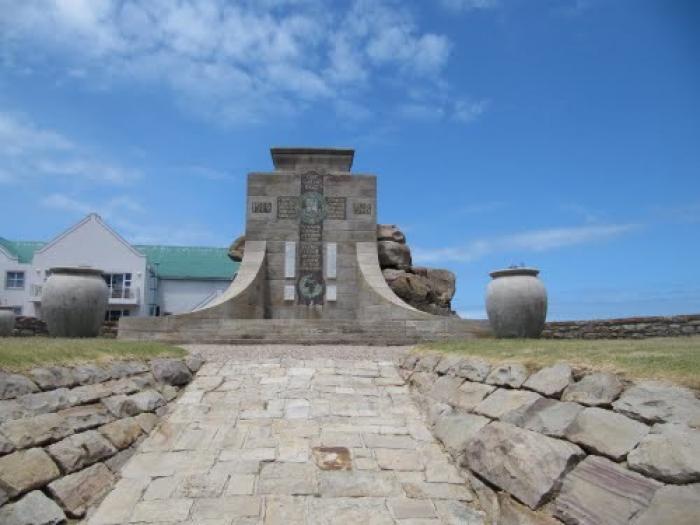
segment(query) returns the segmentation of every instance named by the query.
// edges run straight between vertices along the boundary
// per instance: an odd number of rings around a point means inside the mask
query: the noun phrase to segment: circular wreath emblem
[[[300,218],[303,223],[308,224],[317,224],[323,221],[326,215],[326,206],[324,196],[317,192],[308,192],[301,195],[300,200]]]
[[[309,301],[313,301],[319,298],[323,293],[323,284],[314,274],[305,274],[299,280],[298,288],[300,296]]]

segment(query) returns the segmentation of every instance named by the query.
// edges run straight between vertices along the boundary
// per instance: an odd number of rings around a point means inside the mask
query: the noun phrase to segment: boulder
[[[205,361],[203,357],[199,354],[189,354],[185,359],[185,363],[189,370],[194,374],[201,368]]]
[[[78,406],[63,410],[57,413],[58,416],[62,417],[73,432],[80,432],[102,425],[109,423],[114,420],[114,416],[101,404],[97,404]]]
[[[639,513],[633,522],[633,525],[657,525],[661,524],[684,525],[697,525],[700,514],[700,483],[686,486],[668,486],[662,487],[656,491],[648,507]]]
[[[165,406],[166,401],[162,394],[154,390],[150,389],[151,390],[145,390],[129,396],[129,398],[135,405],[139,413],[140,412],[153,412],[160,407]]]
[[[480,358],[472,357],[464,358],[459,364],[455,366],[455,375],[462,377],[471,381],[479,382],[483,382],[490,372],[491,366],[488,362]]]
[[[228,257],[235,262],[241,262],[244,256],[245,242],[245,236],[243,235],[236,238],[230,246],[228,250]]]
[[[18,397],[27,394],[38,392],[39,389],[35,383],[25,376],[20,374],[9,374],[0,371],[0,399],[9,399]]]
[[[659,382],[647,381],[628,388],[613,405],[614,410],[633,418],[649,423],[670,422],[684,423],[694,428],[700,429],[700,402],[692,391],[686,388],[669,385]]]
[[[411,376],[409,381],[419,392],[424,394],[430,390],[432,386],[436,379],[436,375],[428,372],[414,372]]]
[[[657,424],[652,430],[639,444],[635,449],[630,452],[627,459],[629,468],[646,475],[670,483],[680,484],[700,481],[700,432],[681,424]]]
[[[505,423],[493,422],[484,427],[467,443],[465,455],[469,468],[482,478],[512,495],[533,509],[543,504],[558,487],[562,477],[578,459],[584,456],[583,451],[577,446]]]
[[[34,448],[22,451],[18,451],[0,458],[0,486],[11,498],[34,489],[42,487],[60,476],[60,471],[49,455],[42,448]]]
[[[526,367],[519,363],[506,363],[493,368],[485,381],[486,383],[501,386],[507,386],[513,388],[520,388],[528,377],[528,373]]]
[[[10,441],[0,432],[0,455],[8,454],[8,453],[12,452],[15,448],[14,444]],[[2,504],[0,501],[0,505]],[[0,498],[1,500],[1,493]]]
[[[76,405],[89,403],[93,403],[112,394],[112,390],[110,382],[100,383],[80,386],[70,389],[68,393],[68,402],[72,405]]]
[[[71,368],[56,366],[44,367],[32,369],[29,373],[42,390],[52,390],[58,388],[76,386],[77,380]]]
[[[77,518],[83,517],[89,505],[100,500],[109,490],[116,479],[110,470],[102,463],[98,463],[85,469],[52,482],[48,487],[50,494],[70,517]]]
[[[583,409],[581,405],[569,402],[562,402],[547,398],[540,398],[531,404],[527,404],[504,415],[500,420],[553,437],[561,438]]]
[[[74,472],[103,459],[110,457],[116,453],[117,449],[104,437],[98,432],[94,430],[90,430],[79,434],[75,434],[47,447],[49,453],[60,466],[63,471],[67,473]]]
[[[66,419],[55,413],[51,413],[20,419],[7,421],[0,425],[0,432],[18,449],[26,448],[43,444],[59,440],[71,434],[74,430]]]
[[[480,430],[489,423],[490,420],[481,416],[470,414],[452,414],[437,418],[436,422],[433,428],[434,435],[442,442],[447,450],[452,454],[456,456],[463,453],[469,440]]]
[[[554,515],[567,524],[590,525],[626,525],[636,513],[648,506],[655,492],[662,486],[659,482],[644,477],[602,457],[589,456],[572,470],[563,480],[561,491],[554,504]],[[656,524],[666,523],[662,521]]]
[[[121,450],[128,447],[135,442],[142,433],[142,429],[136,419],[129,417],[101,426],[98,430],[105,437],[117,448]]]
[[[73,371],[73,375],[78,385],[90,385],[106,381],[111,378],[111,373],[105,368],[91,364],[85,364],[74,367]]]
[[[435,368],[435,372],[441,375],[448,374],[454,375],[455,366],[459,364],[463,359],[458,355],[444,355],[438,364]]]
[[[391,241],[403,244],[406,242],[405,236],[401,230],[395,225],[381,224],[377,224],[377,241]]]
[[[559,363],[552,366],[544,368],[531,375],[523,385],[527,389],[533,390],[543,395],[550,397],[559,397],[564,390],[573,382],[573,372],[570,366],[564,363]]]
[[[454,296],[456,289],[456,277],[454,273],[445,269],[440,269],[426,268],[426,276],[432,301],[438,305],[449,308],[451,305],[451,301]],[[418,273],[415,268],[414,272]]]
[[[473,410],[483,399],[494,391],[496,387],[470,381],[464,381],[450,398],[448,402],[452,405],[461,409],[469,411]]]
[[[157,381],[174,386],[181,386],[189,383],[192,379],[192,373],[183,361],[175,359],[154,359],[151,363],[152,372]]]
[[[32,412],[23,407],[16,399],[9,399],[7,400],[0,400],[0,421],[6,421],[26,417],[32,415]]]
[[[149,368],[147,364],[139,361],[122,361],[118,362],[115,362],[111,364],[109,369],[112,379],[120,379],[129,376],[141,373],[148,372]]]
[[[139,424],[145,434],[149,434],[158,423],[158,418],[155,414],[149,413],[143,413],[134,417],[135,421]]]
[[[415,367],[415,372],[433,372],[441,360],[442,358],[442,354],[436,353],[426,354],[421,356],[418,361]]]
[[[474,408],[474,412],[496,419],[500,419],[513,411],[525,409],[542,397],[535,392],[520,390],[497,389]]]
[[[411,255],[409,247],[405,244],[394,241],[385,240],[387,241],[378,241],[378,250],[379,264],[382,269],[387,268],[394,268],[404,270],[411,268],[412,262]]]
[[[129,416],[133,416],[139,413],[139,410],[134,400],[125,395],[116,395],[101,400],[105,407],[117,418],[121,418]]]
[[[54,390],[43,392],[39,392],[25,395],[17,398],[17,401],[23,409],[32,414],[39,414],[57,411],[70,406],[71,402],[69,396],[69,390],[65,388],[58,388]]]
[[[590,407],[582,410],[575,420],[565,431],[565,437],[569,440],[579,444],[595,453],[609,457],[614,460],[621,460],[646,436],[649,431],[649,426],[612,411],[594,407]]]
[[[61,525],[66,523],[66,518],[64,513],[59,506],[40,491],[36,490],[28,494],[18,501],[0,508],[0,522],[4,525]]]
[[[427,280],[424,278],[404,271],[399,275],[392,275],[392,277],[387,279],[386,275],[391,272],[384,270],[383,274],[388,285],[396,295],[412,306],[424,305],[428,302],[430,290]]]
[[[449,403],[450,400],[456,397],[457,390],[464,381],[464,379],[447,375],[439,377],[433,384],[427,395],[433,399],[443,402]]]
[[[569,401],[591,406],[595,406],[610,405],[619,395],[622,391],[623,387],[622,383],[616,375],[609,373],[598,372],[587,375],[577,382],[571,385],[565,389],[561,397],[562,401]]]

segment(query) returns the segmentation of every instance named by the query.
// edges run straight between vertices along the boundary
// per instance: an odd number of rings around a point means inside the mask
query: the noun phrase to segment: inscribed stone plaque
[[[346,197],[326,197],[326,216],[328,219],[339,220],[346,220],[346,204],[347,200]]]
[[[335,279],[337,274],[337,243],[326,243],[326,277],[329,279]]]
[[[295,299],[295,286],[293,285],[285,285],[284,288],[284,301],[294,301]]]
[[[353,204],[353,215],[365,215],[372,216],[372,207],[373,207],[371,202],[363,201],[354,201]]]
[[[268,214],[272,212],[272,202],[268,201],[255,201],[251,203],[251,209],[252,213],[257,214]]]
[[[320,243],[313,243],[301,242],[299,246],[300,250],[300,262],[299,267],[300,271],[320,271],[322,267],[322,255]]]
[[[337,286],[334,284],[328,284],[326,288],[326,300],[330,302],[333,302],[337,300]]]
[[[293,278],[297,275],[295,274],[296,258],[296,243],[292,241],[285,242],[285,247],[284,278]]]
[[[326,202],[324,195],[323,176],[316,172],[310,171],[301,175],[301,194],[299,198],[299,231],[300,235],[299,252],[299,261],[298,300],[300,304],[310,305],[323,304],[324,300],[325,283],[323,277],[323,255],[322,248],[323,222],[327,215]]]
[[[277,198],[277,219],[289,219],[296,220],[298,217],[298,211],[299,201],[298,197],[292,197],[282,196]]]

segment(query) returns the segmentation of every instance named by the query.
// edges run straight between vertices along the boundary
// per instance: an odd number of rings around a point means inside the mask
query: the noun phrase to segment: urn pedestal
[[[101,270],[89,268],[77,268],[64,267],[53,268],[43,288],[42,297],[42,318],[46,322],[50,337],[96,337],[104,320],[108,304],[109,291]]]
[[[489,273],[493,280],[488,285],[486,295],[486,306],[488,318],[492,329],[497,338],[536,338],[540,336],[545,324],[547,309],[547,295],[545,287],[538,277],[539,270],[532,268],[510,268],[496,271]]]

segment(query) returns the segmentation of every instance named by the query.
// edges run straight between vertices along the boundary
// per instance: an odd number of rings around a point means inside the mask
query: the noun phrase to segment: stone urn
[[[104,320],[108,304],[109,291],[101,270],[91,268],[71,267],[51,268],[50,274],[43,288],[42,295],[42,318],[46,322],[49,334],[53,337],[96,337]]]
[[[538,277],[539,269],[522,267],[497,270],[489,274],[493,280],[488,284],[486,295],[486,306],[488,318],[492,329],[497,338],[535,338],[539,337],[544,327],[547,310],[547,295],[545,287]]]
[[[15,315],[13,309],[10,307],[0,307],[0,337],[10,336],[11,335],[15,325]]]

